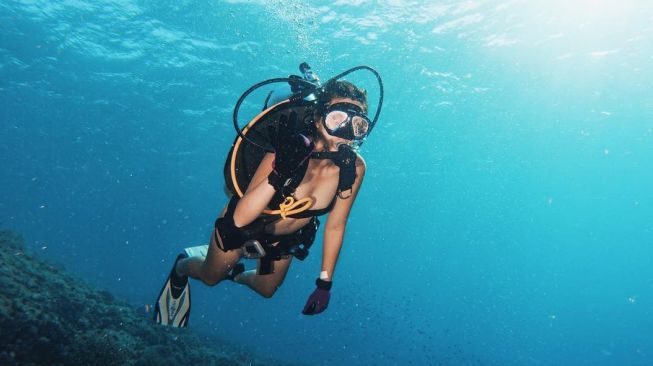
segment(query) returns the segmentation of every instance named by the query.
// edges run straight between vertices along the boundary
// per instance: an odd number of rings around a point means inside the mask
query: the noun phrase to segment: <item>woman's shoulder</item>
[[[366,163],[363,157],[358,153],[356,153],[357,157],[355,164],[357,173],[364,173],[366,170]]]

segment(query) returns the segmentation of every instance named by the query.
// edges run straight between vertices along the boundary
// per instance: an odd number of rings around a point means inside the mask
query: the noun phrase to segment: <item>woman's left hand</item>
[[[305,315],[313,315],[318,314],[324,311],[328,306],[330,296],[331,282],[318,279],[317,278],[316,283],[317,287],[309,297],[307,302],[302,312]]]

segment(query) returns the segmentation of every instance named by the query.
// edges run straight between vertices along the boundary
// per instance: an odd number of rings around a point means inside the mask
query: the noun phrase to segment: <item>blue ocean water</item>
[[[653,219],[653,5],[648,1],[587,0],[538,2],[521,0],[477,1],[265,1],[3,0],[0,5],[0,225],[22,232],[30,248],[62,264],[82,278],[141,307],[152,303],[176,253],[184,247],[207,242],[214,220],[225,202],[221,165],[235,135],[230,118],[235,101],[244,90],[260,80],[297,73],[297,64],[307,60],[323,79],[360,64],[374,66],[383,77],[387,94],[379,123],[361,150],[368,166],[365,182],[351,214],[327,312],[309,318],[299,314],[320,269],[320,240],[306,262],[295,261],[283,286],[272,299],[265,299],[229,282],[212,288],[193,283],[192,331],[227,337],[263,355],[321,365],[653,365]],[[372,77],[360,72],[350,79],[368,89],[373,102],[379,93]],[[251,112],[260,107],[253,98],[246,107]]]

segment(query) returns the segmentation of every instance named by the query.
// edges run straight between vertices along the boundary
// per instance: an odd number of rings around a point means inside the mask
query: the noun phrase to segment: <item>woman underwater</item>
[[[163,325],[187,326],[190,309],[189,277],[213,286],[226,279],[245,285],[264,297],[271,297],[283,282],[293,258],[305,259],[319,224],[317,216],[329,213],[324,231],[322,264],[315,290],[310,294],[302,314],[311,315],[323,312],[328,306],[332,282],[349,214],[361,186],[366,168],[363,158],[354,151],[369,133],[377,119],[382,97],[373,123],[366,114],[368,108],[366,92],[349,82],[333,78],[313,92],[314,100],[307,108],[307,103],[296,103],[301,108],[284,108],[272,116],[276,123],[266,129],[274,152],[267,150],[253,171],[244,194],[234,194],[218,219],[207,250],[195,256],[187,252],[179,255],[155,306],[155,320]],[[243,264],[238,262],[244,257],[258,259],[256,270],[245,271]],[[233,158],[238,147],[236,143],[229,156]]]

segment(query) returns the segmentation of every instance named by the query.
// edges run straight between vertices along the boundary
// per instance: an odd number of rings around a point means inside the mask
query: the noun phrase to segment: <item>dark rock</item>
[[[25,251],[21,237],[9,231],[0,231],[0,319],[0,329],[9,330],[0,332],[0,365],[243,365],[272,365],[278,362],[258,358],[233,345],[222,341],[201,339],[190,330],[162,327],[143,317],[137,310],[128,304],[115,299],[108,291],[96,289]]]

